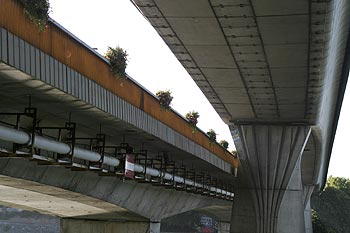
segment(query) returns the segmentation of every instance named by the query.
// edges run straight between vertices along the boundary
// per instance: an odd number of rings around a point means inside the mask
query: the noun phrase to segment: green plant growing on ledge
[[[229,145],[229,144],[226,140],[221,140],[219,143],[223,148],[227,149]]]
[[[210,129],[207,133],[208,136],[210,141],[212,142],[216,142],[216,135],[217,135],[215,131],[212,129]]]
[[[50,5],[49,0],[18,0],[18,1],[24,8],[25,15],[27,15],[31,21],[33,21],[36,26],[38,27],[40,32],[44,31],[45,28],[47,24],[49,17],[50,9]]]
[[[197,126],[199,116],[200,116],[198,112],[194,111],[192,111],[188,112],[185,116],[185,117],[188,121],[192,128],[192,133],[194,133],[196,129],[196,124]]]
[[[167,91],[158,91],[156,94],[157,97],[159,101],[160,105],[162,109],[169,110],[170,108],[171,100],[172,102],[173,98],[171,95],[171,91],[169,90],[165,90]]]
[[[238,155],[237,151],[233,150],[232,149],[231,153],[235,159],[236,157],[237,159]]]
[[[128,55],[126,51],[121,48],[122,47],[117,46],[116,48],[108,47],[108,49],[105,55],[105,57],[109,60],[112,74],[117,77],[121,80],[126,78],[126,74],[125,70],[127,66],[127,57]]]

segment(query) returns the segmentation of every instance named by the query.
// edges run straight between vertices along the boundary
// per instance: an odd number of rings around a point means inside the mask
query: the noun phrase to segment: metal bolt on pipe
[[[182,183],[191,186],[199,187],[203,187],[212,192],[223,194],[227,196],[234,197],[234,193],[211,186],[207,186],[179,176],[173,176],[172,174],[168,173],[152,168],[146,167],[140,164],[134,164],[134,172],[144,173],[151,176],[156,177],[161,177],[166,180],[173,180],[178,183]],[[38,135],[35,135],[33,145],[36,148],[61,154],[68,154],[72,153],[70,145],[62,142],[55,141],[55,140]],[[31,141],[31,135],[25,132],[15,129],[0,125],[0,139],[6,141],[19,144],[30,145]],[[74,147],[74,158],[77,158],[94,162],[100,161],[102,157],[99,153],[78,147]],[[102,162],[103,164],[115,167],[119,166],[120,162],[117,158],[105,155]]]

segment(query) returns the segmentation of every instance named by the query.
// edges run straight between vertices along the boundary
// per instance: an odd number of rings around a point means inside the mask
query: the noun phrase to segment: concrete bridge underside
[[[1,193],[5,195],[1,200],[2,205],[37,211],[41,213],[57,216],[63,219],[62,224],[69,218],[74,227],[78,222],[72,220],[106,222],[100,227],[107,227],[114,222],[121,224],[111,232],[116,232],[123,227],[134,229],[126,232],[145,232],[150,226],[150,222],[160,223],[162,219],[187,211],[208,206],[215,206],[223,208],[230,208],[230,202],[209,197],[204,197],[185,192],[180,192],[173,189],[166,189],[161,186],[155,186],[130,180],[124,180],[114,176],[101,176],[97,172],[75,169],[58,165],[43,165],[39,162],[26,158],[0,158],[0,179]],[[87,228],[77,231],[67,226],[61,226],[62,232],[84,232]]]
[[[298,1],[276,0],[263,1],[253,0],[225,1],[211,0],[185,1],[155,0],[131,0],[156,30],[194,80],[221,117],[229,126],[238,151],[241,167],[236,187],[236,194],[233,206],[230,231],[239,233],[292,232],[312,232],[309,200],[312,193],[317,192],[324,187],[336,128],[349,71],[349,42],[350,10],[348,1]],[[219,212],[220,216],[226,221],[231,212]]]
[[[110,75],[108,62],[95,52],[56,23],[51,21],[45,32],[39,34],[29,20],[23,16],[23,10],[14,1],[0,0],[0,61],[0,119],[2,127],[15,124],[13,116],[5,113],[21,113],[27,107],[37,108],[37,126],[44,127],[64,126],[68,121],[77,123],[76,138],[90,138],[103,133],[106,137],[106,145],[115,146],[126,142],[137,151],[146,149],[149,160],[161,156],[164,161],[173,161],[197,172],[209,174],[223,185],[232,186],[234,179],[233,173],[235,165],[232,155],[217,144],[209,142],[208,137],[202,132],[198,130],[195,134],[191,134],[192,129],[184,119],[172,111],[165,112],[161,111],[157,99],[136,83],[131,78],[120,82]],[[105,224],[100,225],[107,233],[116,224],[127,232],[144,232],[145,227],[154,232],[159,232],[159,222],[164,218],[184,212],[209,206],[230,210],[233,202],[209,196],[203,196],[197,193],[186,192],[131,180],[124,181],[116,176],[102,176],[89,168],[79,169],[52,162],[52,152],[41,150],[40,158],[49,157],[51,162],[44,161],[34,162],[27,158],[22,158],[14,148],[12,142],[1,140],[0,145],[3,158],[0,158],[0,169],[3,191],[15,192],[19,195],[28,196],[36,194],[33,198],[44,198],[48,195],[66,200],[71,212],[40,204],[32,206],[15,197],[2,200],[10,205],[16,205],[63,217],[62,224],[63,232],[87,232],[83,225],[97,225],[89,220],[104,220]],[[72,52],[70,57],[60,58],[57,54],[62,50],[54,50],[66,46],[66,50],[74,51],[80,49],[79,53]],[[32,127],[29,121],[23,120],[18,131],[30,131]],[[105,150],[106,154],[113,154],[113,148]],[[53,132],[48,132],[46,137],[54,137]],[[91,58],[94,65],[84,63]],[[74,66],[72,59],[77,59],[78,66]],[[88,54],[82,60],[79,56],[83,53]],[[45,48],[45,43],[50,43],[50,49]],[[29,188],[19,189],[27,183]],[[98,73],[90,70],[98,67]],[[130,95],[131,90],[136,93]],[[103,208],[105,212],[99,213]],[[137,225],[135,230],[133,223]],[[66,191],[56,191],[62,189]]]

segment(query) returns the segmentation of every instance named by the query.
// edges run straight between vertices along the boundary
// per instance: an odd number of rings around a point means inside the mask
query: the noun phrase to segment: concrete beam
[[[0,173],[7,176],[19,178],[61,188],[96,198],[117,205],[142,216],[148,219],[153,219],[160,220],[164,218],[184,212],[208,206],[213,206],[230,205],[231,202],[190,193],[177,191],[172,189],[167,189],[163,187],[131,181],[123,181],[115,177],[110,177],[100,176],[96,173],[89,171],[74,171],[61,166],[47,166],[43,165],[39,166],[37,164],[26,159],[14,158],[0,158]]]

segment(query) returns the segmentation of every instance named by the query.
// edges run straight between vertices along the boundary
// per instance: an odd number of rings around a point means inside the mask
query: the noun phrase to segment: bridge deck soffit
[[[324,76],[328,49],[327,42],[330,36],[330,26],[334,10],[332,1],[295,1],[291,2],[274,0],[266,2],[258,1],[240,1],[233,3],[229,1],[203,0],[190,2],[185,0],[175,1],[167,0],[163,1],[155,0],[134,0],[135,4],[149,21],[195,81],[219,114],[228,123],[239,120],[281,121],[317,123],[321,93],[324,85]],[[339,57],[345,55],[340,52]]]

